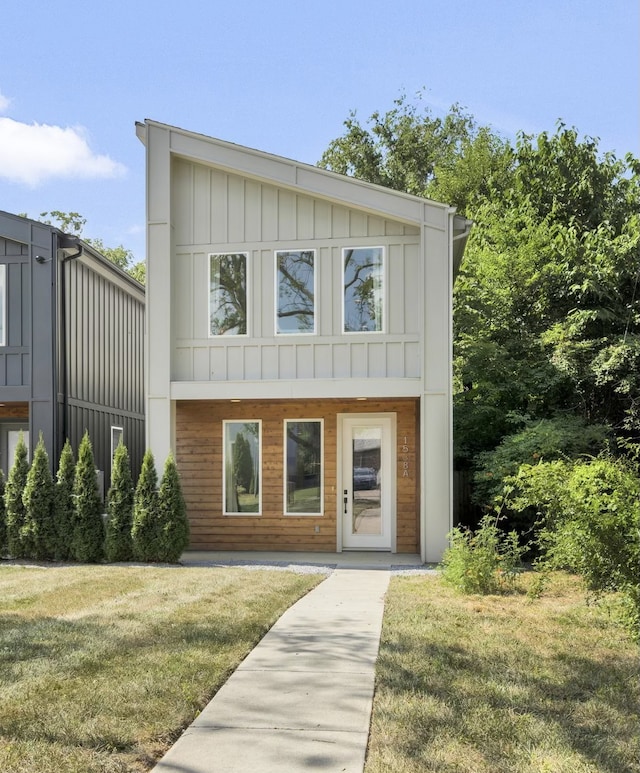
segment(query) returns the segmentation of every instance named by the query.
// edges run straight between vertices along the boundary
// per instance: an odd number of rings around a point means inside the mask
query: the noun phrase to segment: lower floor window
[[[223,421],[223,474],[224,514],[252,514],[257,515],[261,513],[261,421]]]
[[[322,442],[322,420],[286,420],[284,429],[285,467],[285,515],[315,515],[322,514],[323,471],[322,466],[323,453]]]

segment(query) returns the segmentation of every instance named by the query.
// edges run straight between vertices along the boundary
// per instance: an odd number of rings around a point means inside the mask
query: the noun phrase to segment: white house
[[[440,560],[452,522],[451,295],[453,278],[472,224],[446,205],[376,186],[297,162],[148,120],[137,124],[137,135],[146,148],[147,222],[147,442],[159,465],[172,450],[179,466],[190,520],[192,549],[365,550],[420,553],[424,561]]]

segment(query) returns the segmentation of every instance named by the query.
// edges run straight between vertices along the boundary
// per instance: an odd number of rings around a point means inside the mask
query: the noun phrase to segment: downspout
[[[66,263],[76,259],[83,254],[83,248],[77,237],[63,235],[59,244],[62,248],[77,245],[77,252],[65,256],[60,262],[61,266],[60,285],[60,312],[61,358],[61,389],[63,398],[62,403],[62,436],[58,453],[60,453],[65,442],[69,438],[68,425],[68,389],[67,366],[68,353],[67,348],[67,315],[66,292]]]

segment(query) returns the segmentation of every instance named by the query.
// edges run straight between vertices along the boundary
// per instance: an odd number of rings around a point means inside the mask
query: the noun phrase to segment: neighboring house
[[[448,206],[334,174],[318,168],[147,120],[136,129],[147,151],[147,442],[159,465],[171,449],[176,453],[191,525],[192,549],[374,550],[421,553],[423,560],[440,560],[451,527],[452,493],[451,297],[453,278],[472,224]]]
[[[42,432],[54,475],[65,438],[69,438],[76,456],[85,429],[90,433],[100,486],[104,495],[110,483],[112,454],[121,436],[129,451],[135,480],[144,450],[144,287],[84,242],[52,226],[0,211],[0,465],[6,477],[13,462],[15,445],[22,430],[31,455]]]

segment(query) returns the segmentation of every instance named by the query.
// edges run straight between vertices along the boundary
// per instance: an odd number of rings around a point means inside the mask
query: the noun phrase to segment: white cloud
[[[8,107],[11,101],[0,92],[0,112],[4,112]]]
[[[84,179],[120,177],[127,170],[123,165],[104,155],[95,154],[89,146],[82,127],[62,127],[37,123],[25,124],[6,117],[0,119],[0,177],[33,187],[54,178],[77,178]]]

